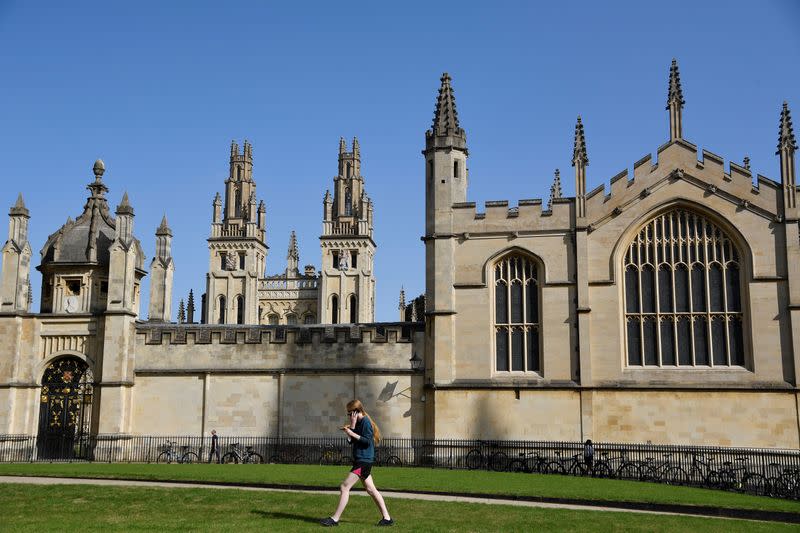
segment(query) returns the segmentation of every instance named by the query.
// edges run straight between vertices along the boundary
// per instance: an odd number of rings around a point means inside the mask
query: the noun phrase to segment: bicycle
[[[672,455],[671,453],[664,453],[662,461],[656,463],[653,457],[646,457],[643,465],[640,470],[640,479],[643,481],[655,481],[657,482],[665,479],[668,485],[671,478],[665,474],[671,470],[673,465],[670,460]]]
[[[188,450],[190,446],[181,446],[181,453],[179,453],[173,449],[177,444],[177,442],[168,442],[162,446],[162,451],[158,456],[156,462],[170,464],[174,462],[181,464],[188,463],[199,462],[199,457],[197,453]]]
[[[561,457],[562,451],[555,451],[556,459],[549,461],[545,467],[545,473],[565,475],[578,475],[583,476],[589,474],[589,468],[587,463],[582,459],[583,453],[577,453],[567,458]]]
[[[376,463],[381,466],[398,467],[403,466],[402,460],[395,454],[395,450],[393,446],[385,447],[380,447],[376,449]]]
[[[475,448],[469,451],[464,460],[466,467],[470,470],[474,470],[487,468],[493,471],[508,471],[509,463],[508,455],[501,451],[492,452],[487,458],[480,449]]]
[[[244,453],[239,446],[239,443],[234,443],[230,445],[231,450],[222,456],[222,464],[236,464],[240,463],[247,464],[260,464],[264,462],[263,457],[258,453],[253,451],[253,446],[246,446]]]
[[[342,465],[348,463],[348,457],[342,452],[341,448],[331,444],[324,445],[324,447],[320,456],[319,465]]]
[[[547,459],[542,456],[537,452],[519,452],[519,458],[512,460],[509,464],[508,469],[510,472],[523,473],[538,473],[543,472],[544,468],[547,463]]]

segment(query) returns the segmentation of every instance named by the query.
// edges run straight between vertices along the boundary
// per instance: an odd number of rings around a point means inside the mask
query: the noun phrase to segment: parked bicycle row
[[[591,476],[697,486],[800,499],[800,453],[796,450],[781,450],[639,444],[595,443],[589,456],[585,443],[561,442],[385,438],[376,450],[376,464],[384,466],[487,470],[507,472]],[[55,441],[24,435],[0,435],[0,462],[71,461],[194,463],[213,460],[228,464],[248,464],[271,463],[335,465],[351,464],[350,447],[343,438],[310,437],[277,438],[271,437],[227,437],[214,440],[202,437],[130,436],[105,435]]]

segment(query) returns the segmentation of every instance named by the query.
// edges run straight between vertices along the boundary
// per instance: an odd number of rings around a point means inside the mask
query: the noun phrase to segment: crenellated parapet
[[[354,325],[272,326],[258,326],[138,323],[136,327],[136,371],[182,372],[204,370],[215,371],[261,371],[303,369],[368,369],[373,372],[411,370],[410,361],[414,354],[421,355],[423,349],[424,325],[420,323],[379,323]]]
[[[634,163],[632,177],[627,168],[610,179],[608,192],[603,183],[588,193],[586,199],[587,219],[590,229],[596,229],[610,218],[615,217],[660,189],[678,181],[683,181],[700,189],[705,198],[715,196],[732,204],[738,209],[749,211],[770,221],[777,220],[779,215],[778,199],[780,195],[780,184],[759,174],[755,183],[750,169],[731,162],[726,172],[723,157],[703,149],[698,160],[698,148],[693,144],[681,138],[659,147],[657,163],[649,153]]]
[[[574,207],[574,199],[560,197],[551,199],[550,210],[541,199],[522,199],[518,201],[516,206],[510,206],[507,200],[485,202],[483,211],[478,211],[475,202],[465,202],[453,204],[453,233],[457,235],[461,234],[510,233],[534,233],[544,231],[557,231],[569,230],[572,226],[572,214]]]

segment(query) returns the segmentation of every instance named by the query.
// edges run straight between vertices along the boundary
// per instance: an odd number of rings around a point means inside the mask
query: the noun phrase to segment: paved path
[[[253,487],[234,485],[211,484],[184,482],[142,481],[132,480],[44,477],[16,476],[0,476],[0,484],[10,483],[46,485],[64,484],[75,485],[90,485],[140,487],[195,488],[230,490],[230,489],[269,492],[288,492],[339,495],[339,490],[316,489],[312,490]],[[511,499],[501,499],[438,494],[399,492],[381,490],[382,495],[389,498],[452,502],[461,502],[485,504],[588,511],[605,511],[680,516],[708,516],[716,518],[725,518],[720,516],[674,512],[643,510],[618,507],[526,501]],[[350,494],[367,496],[361,489]]]

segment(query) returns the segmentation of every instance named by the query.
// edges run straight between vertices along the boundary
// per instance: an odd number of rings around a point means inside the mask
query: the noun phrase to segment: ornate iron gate
[[[93,381],[91,372],[86,363],[76,357],[67,357],[53,362],[46,369],[43,376],[40,400],[40,410],[38,440],[37,445],[39,458],[60,459],[88,459],[90,451],[88,446],[91,424],[93,389]]]

